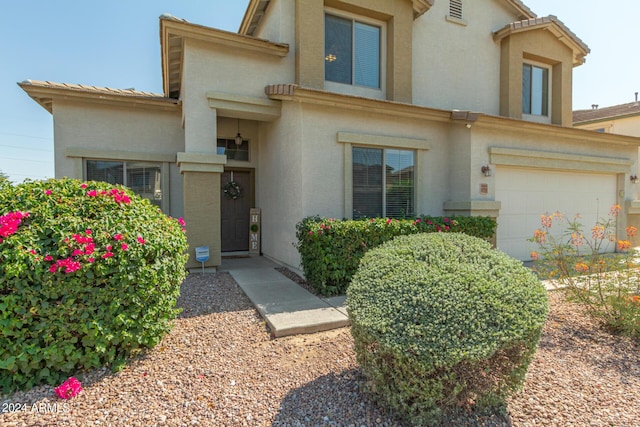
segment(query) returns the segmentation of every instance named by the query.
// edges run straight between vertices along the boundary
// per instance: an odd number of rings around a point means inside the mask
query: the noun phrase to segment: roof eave
[[[512,23],[494,32],[493,37],[495,41],[499,41],[511,35],[523,32],[537,30],[546,30],[551,32],[559,41],[563,43],[571,49],[573,53],[573,66],[575,67],[584,64],[585,58],[590,52],[589,47],[573,33],[560,21],[555,16],[551,15],[547,17],[531,19]]]
[[[103,103],[108,102],[141,106],[145,106],[151,108],[172,109],[177,108],[180,104],[178,100],[159,96],[125,95],[95,90],[72,89],[59,87],[49,87],[38,84],[34,84],[27,81],[16,83],[35,101],[51,114],[53,114],[53,104],[56,99],[74,100],[95,101]]]

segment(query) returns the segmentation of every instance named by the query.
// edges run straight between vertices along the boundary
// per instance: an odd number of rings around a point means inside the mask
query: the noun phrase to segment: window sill
[[[466,27],[468,24],[466,20],[458,18],[453,17],[449,15],[446,15],[445,18],[446,21]]]

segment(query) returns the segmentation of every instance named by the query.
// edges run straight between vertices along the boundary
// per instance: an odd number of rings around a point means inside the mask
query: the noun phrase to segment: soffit
[[[511,23],[496,31],[493,36],[495,41],[499,41],[513,34],[536,30],[545,30],[549,31],[561,42],[568,46],[573,51],[573,62],[574,66],[582,65],[585,61],[585,57],[590,51],[589,47],[561,21],[555,15],[550,15],[546,17],[527,19]]]

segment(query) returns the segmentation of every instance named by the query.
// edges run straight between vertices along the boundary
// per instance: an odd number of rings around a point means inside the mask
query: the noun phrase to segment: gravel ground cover
[[[359,373],[348,327],[323,333],[271,340],[265,325],[229,274],[191,274],[184,283],[179,303],[184,309],[173,330],[157,347],[131,362],[119,373],[100,370],[78,375],[85,389],[74,399],[63,401],[54,396],[53,387],[44,386],[2,397],[0,401],[0,426],[364,426],[398,426],[403,424],[378,406],[360,388],[363,379]],[[556,293],[551,291],[551,311],[536,357],[529,370],[524,390],[511,399],[504,413],[480,415],[460,415],[443,423],[450,426],[640,426],[640,342],[609,335]]]

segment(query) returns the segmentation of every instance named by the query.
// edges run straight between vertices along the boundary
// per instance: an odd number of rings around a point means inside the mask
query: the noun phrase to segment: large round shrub
[[[42,383],[55,384],[72,372],[106,365],[119,366],[130,355],[142,348],[154,346],[169,330],[179,311],[176,307],[180,284],[185,276],[186,238],[181,227],[185,223],[167,217],[148,201],[137,196],[124,187],[95,182],[84,183],[74,180],[47,180],[0,186],[0,388],[4,393]]]
[[[522,385],[527,368],[534,355],[548,311],[548,302],[545,289],[531,272],[519,262],[496,250],[483,240],[459,233],[430,233],[399,237],[366,253],[347,293],[347,302],[358,361],[367,380],[368,389],[378,396],[382,402],[408,421],[420,425],[435,424],[442,416],[461,410],[488,408],[502,405],[506,397]]]

